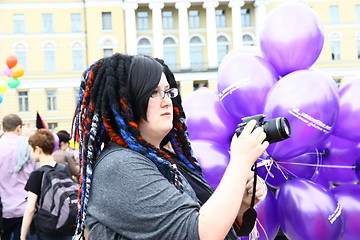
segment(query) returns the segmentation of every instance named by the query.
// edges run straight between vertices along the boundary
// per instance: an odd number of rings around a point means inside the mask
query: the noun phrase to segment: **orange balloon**
[[[12,68],[12,78],[17,78],[21,77],[24,73],[24,67],[20,65],[16,65],[16,66]]]
[[[7,57],[6,62],[7,66],[10,68],[14,67],[17,63],[18,62],[18,58],[16,56],[12,55],[12,56]]]

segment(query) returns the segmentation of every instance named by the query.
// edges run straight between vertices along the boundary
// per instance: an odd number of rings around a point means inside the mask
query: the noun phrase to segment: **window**
[[[151,44],[149,40],[147,38],[143,38],[139,40],[138,45],[138,53],[141,54],[151,56],[152,54]]]
[[[19,112],[28,112],[29,110],[28,93],[27,91],[22,91],[18,92],[19,109]]]
[[[83,57],[83,51],[81,50],[74,50],[72,51],[73,59],[73,70],[76,71],[80,71],[84,70]]]
[[[103,49],[104,57],[109,57],[113,55],[113,49],[111,48],[105,48]]]
[[[46,91],[47,97],[47,110],[49,111],[53,111],[57,110],[56,103],[56,91],[54,90],[48,90]]]
[[[356,13],[355,14],[356,19],[356,23],[360,23],[360,5],[356,5],[355,8]]]
[[[44,51],[45,57],[45,71],[50,72],[56,71],[55,70],[55,52],[52,50],[46,50]]]
[[[218,64],[220,64],[222,60],[228,52],[228,41],[226,37],[224,36],[219,36],[217,39],[217,43],[218,59]]]
[[[27,63],[26,52],[24,51],[15,51],[15,54],[18,58],[18,64],[24,67],[24,69],[27,69]]]
[[[246,46],[254,46],[254,42],[253,37],[247,34],[243,35],[243,45]]]
[[[71,14],[71,24],[72,32],[81,32],[82,29],[81,24],[81,15],[78,13],[73,13],[75,14]]]
[[[199,81],[194,81],[193,84],[193,89],[194,91],[202,87],[208,87],[208,81],[206,80],[201,80]]]
[[[219,27],[226,27],[226,21],[225,10],[223,9],[218,9],[220,10],[216,10],[216,26]]]
[[[15,54],[18,58],[18,64],[24,67],[25,71],[27,68],[27,57],[26,55],[29,48],[26,42],[24,41],[17,41],[14,46],[14,50]]]
[[[249,26],[251,25],[251,21],[250,10],[251,9],[243,8],[241,10],[241,16],[242,26]]]
[[[43,32],[46,33],[52,33],[53,31],[53,15],[51,14],[44,14],[42,15],[43,23]]]
[[[340,41],[334,40],[332,41],[331,42],[331,48],[332,60],[340,60]]]
[[[330,24],[338,24],[339,22],[339,7],[337,6],[330,6]]]
[[[190,28],[199,28],[200,26],[200,22],[199,11],[197,10],[189,10],[189,20]]]
[[[102,30],[112,30],[112,25],[111,12],[103,12],[102,15]]]
[[[192,37],[190,41],[190,60],[191,68],[194,70],[202,70],[203,68],[203,51],[202,42],[200,38],[198,37]]]
[[[139,12],[137,13],[138,29],[141,30],[147,30],[149,29],[149,25],[148,12]]]
[[[177,65],[176,45],[174,38],[168,37],[164,40],[163,45],[164,43],[164,60],[165,62],[171,70],[175,70]]]
[[[47,123],[48,128],[51,130],[53,130],[58,127],[58,123],[54,122],[51,122]]]
[[[172,11],[164,11],[162,12],[163,16],[163,28],[166,29],[172,29],[174,28],[173,23],[173,15]]]
[[[25,31],[25,18],[23,14],[15,14],[13,15],[14,27],[14,32],[17,33],[24,33]]]

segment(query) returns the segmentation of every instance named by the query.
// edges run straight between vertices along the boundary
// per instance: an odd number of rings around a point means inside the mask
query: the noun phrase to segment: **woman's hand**
[[[249,209],[251,205],[251,201],[253,192],[253,187],[254,175],[253,171],[250,171],[248,175],[246,186],[242,201],[239,212],[237,217],[237,221],[241,226],[243,215],[247,209]],[[267,191],[267,187],[264,180],[261,178],[257,176],[257,181],[255,193],[255,201],[254,203],[255,205],[266,197]]]
[[[253,196],[253,190],[254,174],[251,170],[249,174],[247,180],[246,187],[243,198],[242,205],[243,206],[240,206],[245,208],[245,210],[249,208],[251,204],[252,194]],[[257,177],[257,182],[255,192],[255,205],[260,201],[265,198],[265,197],[267,193],[267,188],[265,183],[263,179],[258,176]]]
[[[256,124],[256,120],[250,120],[247,124],[238,138],[234,133],[231,144],[231,160],[240,161],[246,161],[247,166],[251,167],[254,163],[261,155],[265,151],[269,144],[267,141],[264,141],[266,137],[264,130],[260,127],[254,128]]]

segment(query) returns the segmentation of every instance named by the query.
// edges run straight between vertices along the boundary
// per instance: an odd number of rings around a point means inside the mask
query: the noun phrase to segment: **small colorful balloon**
[[[10,69],[13,68],[18,62],[18,58],[16,56],[12,55],[8,57],[7,56],[6,63],[9,69],[10,67]]]
[[[12,69],[7,66],[4,66],[3,71],[4,75],[8,77],[11,77],[12,75]]]
[[[16,78],[10,78],[8,81],[8,86],[11,88],[17,88],[20,84],[20,80]]]
[[[0,94],[3,94],[8,88],[8,83],[4,80],[1,79],[0,82]]]
[[[22,76],[23,76],[24,72],[24,67],[20,65],[16,65],[16,66],[12,68],[12,72],[11,74],[12,78],[18,78]]]

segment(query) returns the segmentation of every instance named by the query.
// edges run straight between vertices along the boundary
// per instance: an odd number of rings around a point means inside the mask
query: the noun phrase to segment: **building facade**
[[[156,0],[152,1],[90,0],[41,0],[33,1],[1,0],[0,5],[0,17],[2,25],[0,32],[0,67],[5,66],[5,59],[11,55],[16,55],[21,65],[25,67],[25,73],[20,79],[22,84],[17,88],[7,90],[3,96],[3,101],[0,105],[0,120],[6,113],[17,113],[34,129],[37,110],[50,128],[58,128],[70,131],[81,74],[85,68],[101,57],[109,56],[117,52],[132,54],[140,53],[162,58],[174,72],[183,97],[200,87],[206,86],[216,91],[217,85],[217,69],[223,57],[230,51],[245,45],[258,46],[259,35],[269,12],[278,5],[288,1],[265,0],[195,1],[180,1]],[[314,66],[326,72],[339,82],[359,74],[360,60],[360,2],[355,0],[328,1],[322,0],[314,1],[302,0],[302,2],[312,7],[319,15],[323,24],[325,40],[323,50]]]

